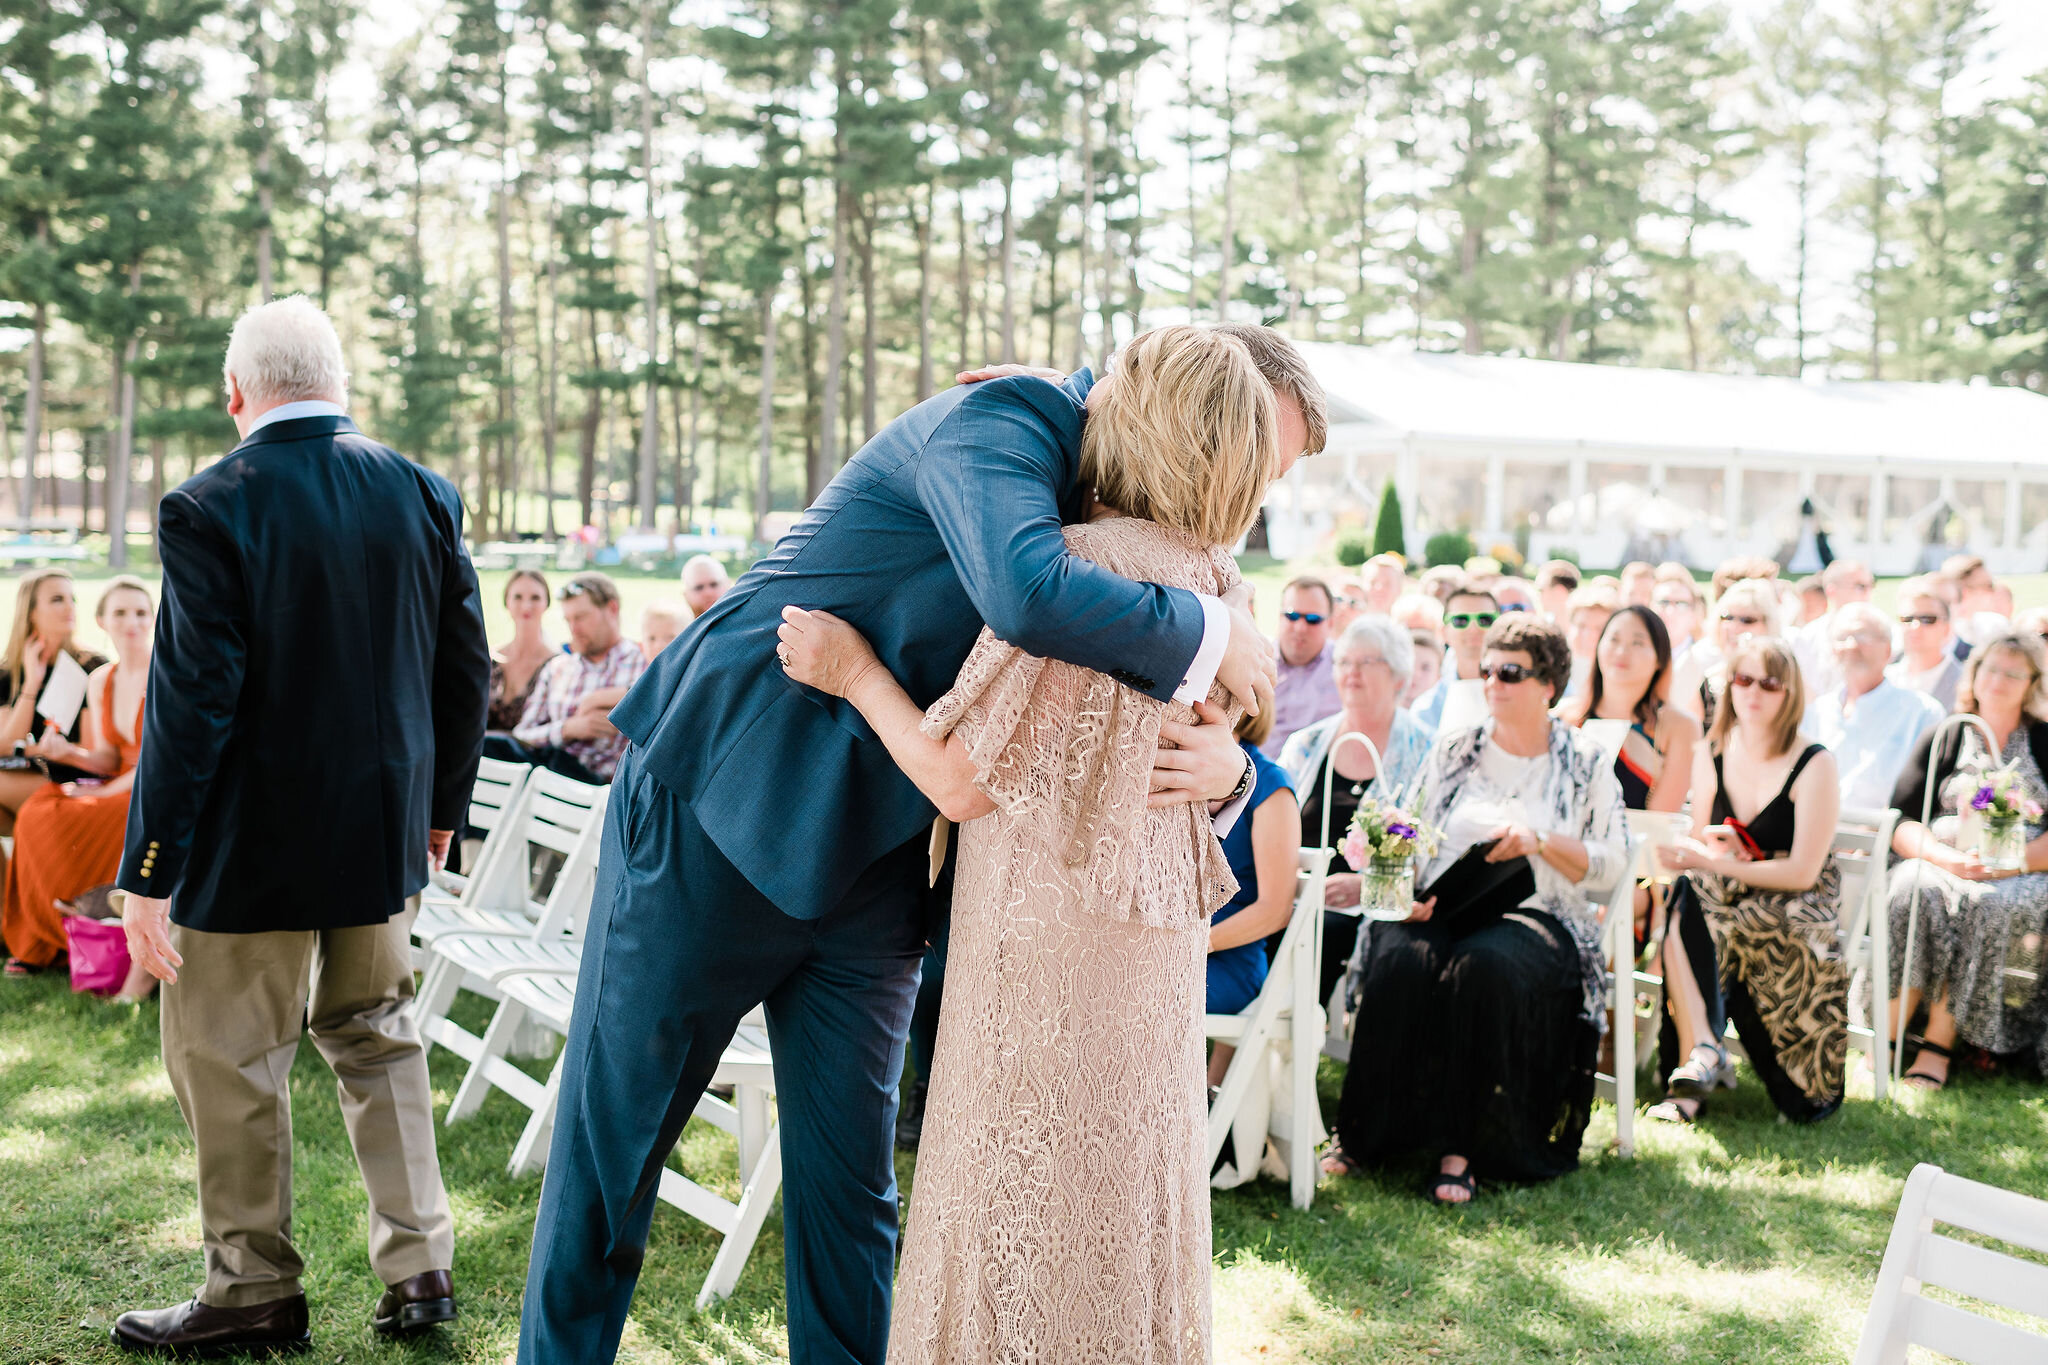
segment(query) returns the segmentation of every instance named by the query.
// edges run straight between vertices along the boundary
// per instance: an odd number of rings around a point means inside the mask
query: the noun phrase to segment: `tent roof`
[[[1907,382],[1813,381],[1401,350],[1330,343],[1302,343],[1301,349],[1331,398],[1332,425],[1353,423],[1385,435],[1512,443],[1570,444],[1720,455],[1741,452],[1844,458],[2048,466],[2048,396],[2010,387]]]

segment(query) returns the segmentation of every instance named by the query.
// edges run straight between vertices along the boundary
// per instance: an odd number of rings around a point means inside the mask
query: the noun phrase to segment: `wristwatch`
[[[1247,753],[1244,771],[1237,784],[1223,800],[1227,807],[1247,794],[1254,786],[1256,775],[1256,764]]]

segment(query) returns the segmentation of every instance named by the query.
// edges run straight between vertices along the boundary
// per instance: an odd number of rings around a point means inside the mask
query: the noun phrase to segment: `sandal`
[[[1697,1107],[1688,1112],[1679,1101],[1682,1097],[1667,1096],[1665,1100],[1648,1108],[1643,1115],[1646,1119],[1686,1126],[1694,1125],[1704,1103],[1695,1098],[1694,1102]]]
[[[1686,1061],[1672,1071],[1667,1084],[1667,1099],[1676,1098],[1704,1100],[1718,1088],[1734,1088],[1732,1065],[1725,1049],[1716,1043],[1701,1042],[1694,1045]]]
[[[1332,1135],[1320,1163],[1321,1174],[1332,1176],[1347,1176],[1356,1174],[1360,1168],[1344,1151],[1336,1138]]]
[[[42,966],[32,964],[18,958],[10,957],[5,962],[4,975],[11,977],[26,977],[40,974],[46,969]]]
[[[1915,1069],[1908,1069],[1901,1078],[1903,1084],[1924,1093],[1938,1092],[1946,1087],[1948,1077],[1935,1075]],[[1954,1062],[1952,1050],[1946,1046],[1923,1041],[1913,1067],[1917,1068],[1920,1057],[1929,1054]]]
[[[1431,1201],[1439,1206],[1460,1207],[1468,1205],[1476,1199],[1477,1183],[1469,1165],[1464,1171],[1454,1174],[1439,1171],[1425,1181],[1425,1192]],[[1447,1187],[1464,1191],[1466,1197],[1462,1199],[1444,1198],[1441,1193]]]

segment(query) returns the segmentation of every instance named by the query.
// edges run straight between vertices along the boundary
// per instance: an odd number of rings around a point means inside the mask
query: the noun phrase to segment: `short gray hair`
[[[1859,601],[1845,604],[1834,611],[1828,632],[1831,641],[1837,631],[1846,625],[1853,629],[1862,626],[1871,626],[1883,634],[1888,643],[1896,623],[1892,617],[1873,604],[1865,601]]]
[[[246,399],[261,403],[277,403],[316,398],[346,403],[348,374],[339,338],[329,316],[303,295],[293,295],[249,308],[236,321],[227,348],[223,369],[224,387],[230,376],[239,385]]]
[[[1372,652],[1387,665],[1400,687],[1404,688],[1412,676],[1414,667],[1414,645],[1408,630],[1387,615],[1367,614],[1354,619],[1339,638],[1333,651],[1354,647]]]

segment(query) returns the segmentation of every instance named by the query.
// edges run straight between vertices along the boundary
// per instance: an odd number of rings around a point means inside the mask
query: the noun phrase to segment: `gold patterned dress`
[[[961,827],[944,998],[890,1332],[890,1364],[1023,1362],[1118,1365],[1205,1361],[1209,1358],[1211,1242],[1205,1148],[1203,1013],[1207,918],[1237,889],[1203,804],[1147,810],[1149,774],[1162,720],[1192,721],[1190,707],[1157,701],[1089,670],[1028,655],[984,631],[953,688],[926,716],[926,734],[961,736],[996,812]],[[1216,595],[1239,580],[1229,554],[1148,521],[1111,516],[1065,531],[1072,551],[1128,577]]]

